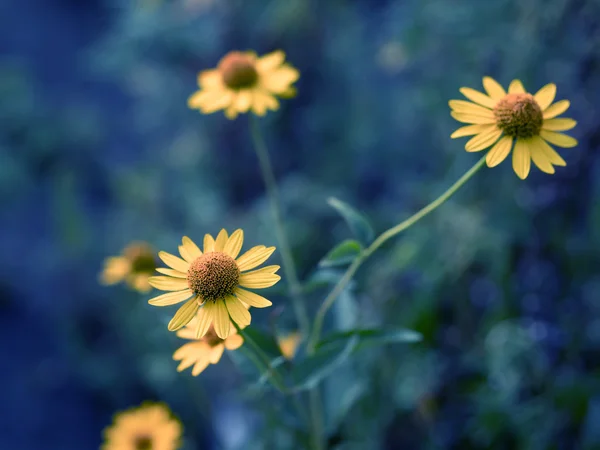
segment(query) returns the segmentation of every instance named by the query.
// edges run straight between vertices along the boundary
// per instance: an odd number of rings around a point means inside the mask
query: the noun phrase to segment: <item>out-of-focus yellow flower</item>
[[[301,334],[297,332],[294,332],[287,335],[283,336],[277,338],[278,343],[281,352],[284,357],[289,360],[293,359],[294,356],[301,341]]]
[[[245,113],[251,111],[260,116],[264,116],[267,110],[276,110],[280,107],[277,98],[292,98],[296,93],[293,83],[297,81],[300,75],[298,70],[285,62],[285,53],[279,50],[258,58],[254,52],[246,52],[234,51],[230,52],[221,59],[216,69],[206,70],[199,73],[198,78],[199,90],[189,97],[188,106],[193,109],[198,109],[203,113],[208,114],[223,109],[228,119],[235,119],[239,113]]]
[[[450,137],[475,136],[466,143],[465,149],[469,152],[477,152],[493,146],[486,156],[487,165],[492,168],[504,161],[514,147],[512,158],[514,172],[523,180],[528,176],[532,160],[537,167],[544,172],[552,175],[555,171],[554,166],[565,166],[566,162],[562,158],[548,143],[567,148],[577,146],[577,141],[572,137],[558,132],[572,129],[578,122],[567,118],[556,118],[569,108],[570,103],[567,99],[553,103],[556,93],[556,85],[551,83],[546,85],[533,95],[526,92],[520,80],[512,80],[507,93],[502,86],[490,77],[483,77],[483,84],[487,95],[467,87],[460,88],[460,92],[472,102],[452,99],[449,103],[452,110],[451,114],[456,120],[470,125],[459,128]]]
[[[149,283],[155,288],[166,291],[172,291],[149,300],[150,304],[156,306],[167,306],[187,301],[176,313],[167,326],[171,332],[186,326],[197,314],[196,339],[200,338],[207,334],[212,323],[216,334],[220,339],[225,339],[236,330],[231,324],[230,317],[241,329],[251,323],[251,317],[246,306],[262,308],[270,306],[271,302],[265,298],[242,288],[259,289],[271,287],[281,279],[276,273],[281,266],[273,265],[250,271],[267,260],[276,247],[255,246],[239,257],[243,242],[243,232],[240,228],[230,235],[223,228],[215,239],[207,233],[204,238],[204,251],[201,251],[193,241],[187,237],[183,237],[179,252],[183,258],[164,252],[159,252],[159,257],[170,267],[157,269],[163,276],[149,277]]]
[[[143,293],[148,293],[151,289],[148,280],[156,268],[156,262],[153,250],[151,246],[144,242],[133,242],[125,248],[120,256],[115,256],[106,258],[103,270],[100,275],[100,282],[105,285],[111,285],[124,281],[131,288]]]
[[[180,440],[182,429],[180,422],[174,418],[166,404],[145,403],[142,405],[116,414],[112,425],[104,430],[104,441],[101,450],[175,450],[181,446]]]
[[[193,341],[185,344],[174,353],[173,359],[181,361],[177,369],[178,373],[193,365],[192,372],[192,376],[197,376],[210,364],[218,364],[225,349],[230,350],[234,350],[238,348],[243,344],[244,340],[237,332],[234,325],[230,324],[232,331],[230,335],[225,339],[218,338],[213,326],[209,327],[207,332],[201,339],[196,339],[196,331],[198,324],[198,318],[194,317],[185,327],[177,331],[177,336],[181,338]]]

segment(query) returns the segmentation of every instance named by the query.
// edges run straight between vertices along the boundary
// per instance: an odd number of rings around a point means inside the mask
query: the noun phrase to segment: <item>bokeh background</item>
[[[378,252],[361,270],[355,284],[330,315],[326,329],[387,325],[413,328],[425,336],[419,344],[388,345],[356,356],[325,388],[330,449],[600,449],[600,111],[600,0],[171,0],[86,0],[8,0],[0,3],[0,356],[0,449],[97,449],[114,412],[148,399],[166,401],[185,424],[185,449],[299,448],[266,401],[245,396],[243,375],[227,357],[198,377],[177,373],[170,354],[183,343],[165,329],[172,311],[149,306],[145,295],[97,283],[104,257],[117,254],[132,240],[146,240],[156,248],[174,252],[183,234],[198,240],[223,228],[245,228],[247,246],[275,243],[268,204],[249,138],[247,116],[229,122],[220,112],[206,117],[186,108],[186,97],[196,89],[196,72],[213,66],[231,49],[254,49],[260,54],[282,48],[301,73],[298,96],[261,121],[281,188],[287,225],[302,280],[325,280],[322,290],[311,291],[306,303],[313,312],[327,292],[327,274],[317,270],[317,262],[351,232],[325,201],[332,194],[362,210],[380,233],[435,198],[479,158],[464,151],[464,140],[448,139],[457,125],[446,106],[462,85],[480,89],[482,75],[491,75],[505,85],[519,77],[532,92],[549,82],[558,83],[558,99],[569,98],[579,147],[560,151],[568,165],[551,177],[534,169],[526,182],[518,179],[508,163],[482,171],[442,208]],[[283,284],[270,295],[278,307],[254,312],[253,321],[287,331],[295,329]],[[335,418],[342,399],[348,403],[346,419]]]

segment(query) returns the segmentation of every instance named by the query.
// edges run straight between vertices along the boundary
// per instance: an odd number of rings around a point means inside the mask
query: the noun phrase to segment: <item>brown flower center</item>
[[[224,56],[220,61],[218,65],[218,68],[222,75],[223,81],[229,88],[237,90],[254,86],[258,79],[258,74],[256,70],[253,58],[241,52],[233,51]]]
[[[218,337],[214,329],[214,325],[211,325],[205,336],[202,338],[206,343],[212,347],[214,347],[224,342],[224,340]]]
[[[156,267],[156,261],[154,257],[153,252],[150,246],[144,243],[133,243],[126,248],[123,253],[126,258],[130,261],[132,273],[146,273],[150,274],[153,273]]]
[[[191,263],[187,276],[188,285],[193,292],[200,296],[203,301],[216,301],[232,294],[239,281],[240,271],[234,259],[222,252],[210,252],[204,254]]]
[[[135,438],[134,447],[135,450],[152,450],[153,446],[152,440],[150,436],[142,435]]]
[[[497,104],[494,109],[497,126],[508,136],[516,138],[528,138],[538,135],[541,129],[543,121],[543,115],[540,107],[531,94],[525,93],[519,93],[515,94],[508,94],[501,100]]]

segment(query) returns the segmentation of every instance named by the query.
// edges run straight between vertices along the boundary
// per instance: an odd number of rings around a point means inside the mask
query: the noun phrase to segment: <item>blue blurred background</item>
[[[558,85],[557,99],[569,98],[579,147],[560,151],[568,165],[551,177],[533,169],[527,181],[518,180],[508,161],[494,169],[484,169],[440,210],[378,252],[360,272],[354,290],[338,302],[327,329],[366,325],[398,325],[418,330],[425,336],[421,344],[384,346],[352,361],[324,390],[328,405],[353,395],[344,421],[329,411],[331,449],[599,449],[600,445],[600,111],[600,0],[255,0],[113,0],[10,0],[0,3],[0,240],[1,449],[97,449],[114,412],[149,399],[166,401],[185,424],[185,449],[299,448],[262,405],[243,397],[244,378],[227,357],[195,379],[188,371],[178,375],[170,354],[183,343],[165,329],[171,312],[148,306],[145,297],[121,286],[103,287],[96,281],[105,257],[119,253],[131,240],[147,240],[157,249],[174,252],[183,234],[200,241],[204,233],[243,227],[246,245],[276,245],[256,159],[250,145],[247,116],[230,122],[220,112],[206,117],[186,108],[186,99],[196,88],[196,72],[213,67],[227,51],[253,49],[261,54],[281,48],[301,73],[298,96],[261,121],[281,188],[287,225],[303,281],[319,275],[315,266],[332,246],[350,236],[345,224],[325,202],[333,194],[363,211],[380,233],[434,199],[479,158],[464,151],[465,139],[449,140],[450,133],[459,126],[449,115],[447,100],[458,97],[461,85],[481,89],[481,76],[491,75],[505,85],[517,77],[533,92],[550,81]],[[258,324],[276,320],[281,329],[294,329],[293,314],[281,289],[271,292],[277,311],[259,310],[252,316]],[[307,306],[314,313],[327,289],[309,295]]]

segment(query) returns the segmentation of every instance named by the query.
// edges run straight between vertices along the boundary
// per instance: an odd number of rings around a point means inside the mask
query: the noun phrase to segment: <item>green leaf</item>
[[[319,267],[324,268],[346,265],[351,263],[359,256],[363,249],[362,245],[357,240],[345,240],[332,249],[319,263]]]
[[[333,344],[347,341],[356,337],[357,343],[355,346],[355,350],[371,345],[379,345],[387,343],[412,343],[422,341],[422,335],[416,331],[400,328],[395,329],[358,329],[335,333],[326,337],[317,345],[317,349],[323,347],[327,347]]]
[[[279,346],[274,336],[259,329],[259,328],[249,326],[239,331],[239,334],[246,340],[251,340],[268,356],[272,359],[274,359],[282,356]],[[243,345],[251,345],[250,343],[246,343]]]
[[[367,246],[373,239],[374,232],[370,224],[364,215],[360,213],[351,206],[334,197],[330,197],[328,200],[328,204],[337,210],[339,214],[343,217],[349,226],[352,232],[360,242]]]
[[[352,353],[359,340],[357,336],[351,336],[347,339],[343,340],[339,340],[328,345],[324,345],[317,349],[316,353],[308,357],[296,365],[291,371],[291,375],[295,385],[292,389],[294,391],[299,391],[311,389],[319,384],[319,382],[325,378],[337,367],[345,361]]]

